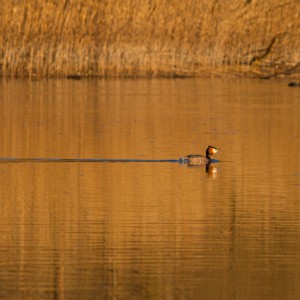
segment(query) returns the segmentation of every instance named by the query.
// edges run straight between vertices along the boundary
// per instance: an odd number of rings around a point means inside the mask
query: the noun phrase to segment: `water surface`
[[[266,299],[297,300],[300,294],[300,135],[300,89],[287,88],[287,82],[277,81],[202,79],[156,80],[50,80],[40,81],[18,80],[1,80],[0,85],[0,202],[0,298],[5,299]],[[175,161],[184,154],[203,153],[209,144],[222,148],[217,157],[221,162],[205,167],[190,168]]]

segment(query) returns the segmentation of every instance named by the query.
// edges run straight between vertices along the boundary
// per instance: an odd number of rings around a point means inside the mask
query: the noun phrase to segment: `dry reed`
[[[210,73],[239,73],[256,74],[260,76],[271,76],[281,74],[300,73],[300,9],[299,0],[234,0],[230,1],[218,0],[185,0],[116,0],[112,1],[84,0],[0,0],[0,71],[2,76],[94,76],[108,77],[171,76],[192,76]]]

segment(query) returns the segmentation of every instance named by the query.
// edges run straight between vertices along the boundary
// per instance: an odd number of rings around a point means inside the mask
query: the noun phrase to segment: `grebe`
[[[212,156],[217,153],[218,153],[218,149],[216,147],[212,146],[208,146],[206,150],[206,157],[203,156],[198,154],[192,154],[185,156],[182,159],[181,157],[181,162],[188,165],[207,165],[211,164],[212,160]]]

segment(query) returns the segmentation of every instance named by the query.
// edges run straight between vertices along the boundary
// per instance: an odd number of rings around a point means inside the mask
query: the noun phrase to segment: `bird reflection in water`
[[[216,166],[215,168],[215,166],[211,164],[207,164],[206,167],[206,172],[208,175],[208,177],[213,178],[217,178],[218,174],[218,170]]]

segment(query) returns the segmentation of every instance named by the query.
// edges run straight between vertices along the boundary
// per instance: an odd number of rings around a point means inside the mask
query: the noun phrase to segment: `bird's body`
[[[216,147],[212,146],[208,146],[206,150],[206,156],[201,155],[197,154],[192,154],[185,156],[181,159],[184,164],[192,166],[195,165],[195,166],[200,165],[206,165],[211,164],[212,160],[212,156],[218,152],[218,150]]]

